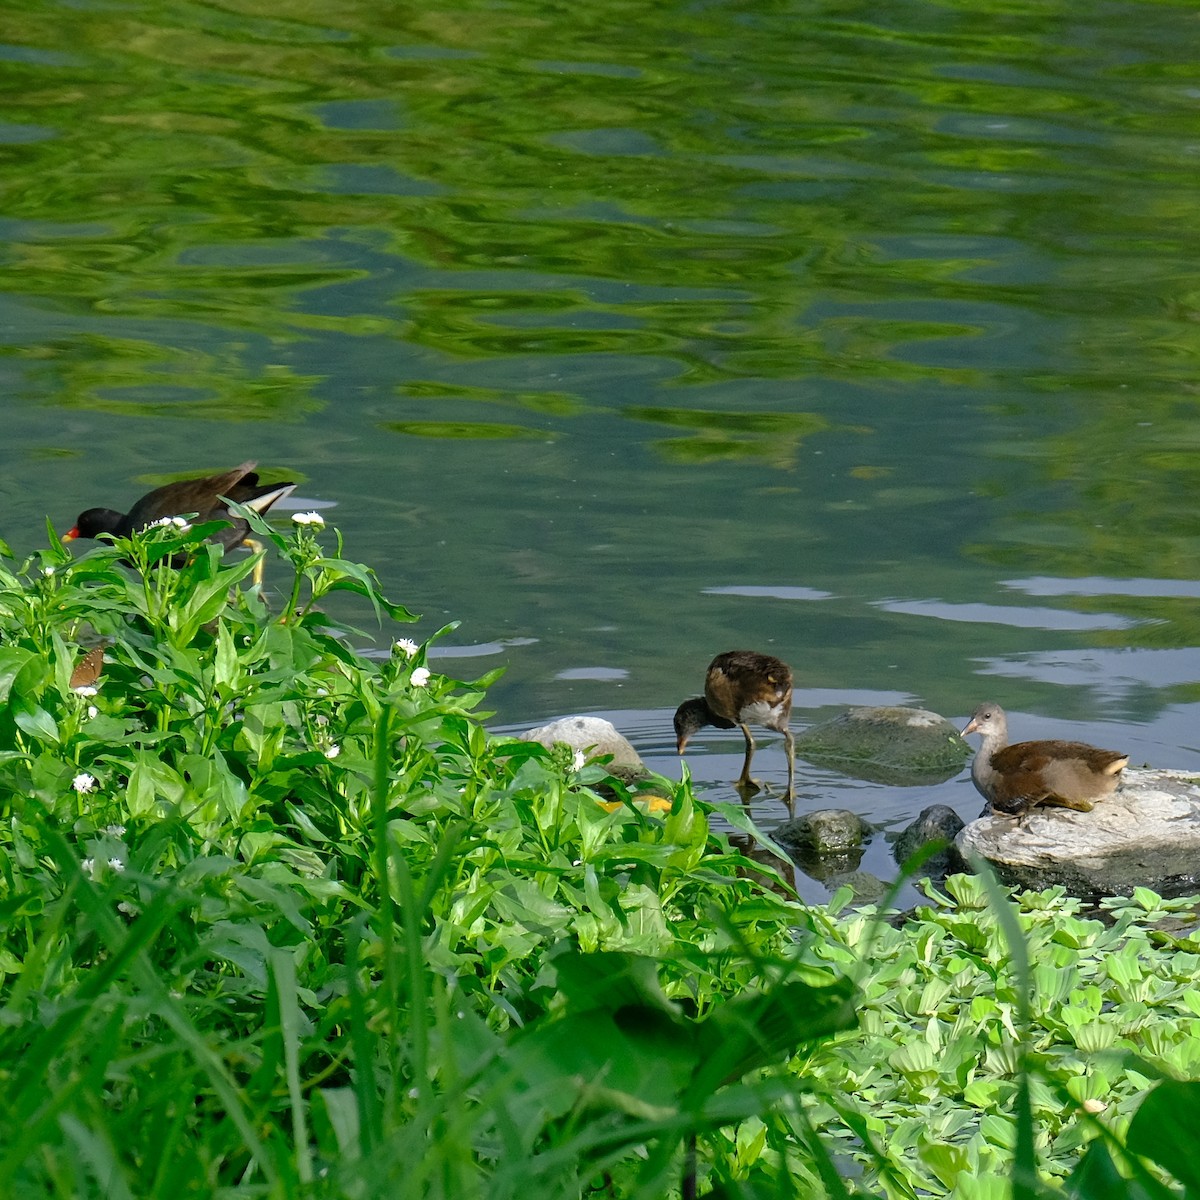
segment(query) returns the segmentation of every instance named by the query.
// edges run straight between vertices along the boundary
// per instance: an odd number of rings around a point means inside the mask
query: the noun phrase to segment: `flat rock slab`
[[[955,839],[960,853],[984,857],[1005,881],[1035,890],[1061,884],[1071,893],[1086,899],[1129,894],[1138,886],[1148,887],[1166,897],[1200,892],[1200,780],[1194,772],[1163,769],[1125,769],[1118,791],[1097,801],[1091,812],[1042,807],[1035,809],[1021,822],[988,814],[968,824]]]
[[[947,719],[929,710],[904,706],[859,706],[848,709],[839,716],[801,732],[795,739],[796,756],[815,764],[829,766],[845,774],[873,782],[898,785],[927,785],[947,780],[959,772],[973,751]]]

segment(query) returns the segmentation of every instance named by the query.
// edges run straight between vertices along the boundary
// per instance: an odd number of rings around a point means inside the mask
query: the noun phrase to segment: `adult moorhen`
[[[105,533],[124,538],[164,518],[193,515],[200,523],[219,520],[228,522],[208,538],[229,550],[248,542],[249,522],[230,513],[223,498],[236,501],[262,514],[296,487],[291,481],[261,485],[254,469],[257,463],[250,461],[221,474],[169,483],[150,492],[138,500],[126,514],[107,508],[92,508],[81,513],[73,527],[63,535],[63,542],[81,538],[94,538]]]
[[[164,518],[192,515],[200,522],[224,520],[230,523],[212,534],[210,539],[230,550],[243,543],[249,533],[249,524],[243,519],[231,515],[222,498],[230,499],[249,507],[259,514],[265,513],[274,503],[291,493],[297,485],[289,482],[262,485],[254,469],[257,463],[250,461],[224,473],[197,479],[177,481],[155,489],[138,500],[127,514],[106,508],[91,508],[81,513],[73,527],[63,535],[63,542],[79,538],[94,538],[104,533],[124,538]]]

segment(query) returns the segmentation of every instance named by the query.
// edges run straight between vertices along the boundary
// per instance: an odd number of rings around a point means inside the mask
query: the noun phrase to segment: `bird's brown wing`
[[[786,729],[792,702],[792,674],[790,668],[779,659],[749,651],[732,651],[718,656],[709,667],[705,685],[705,699],[712,712],[721,717],[742,724],[760,724],[768,728]]]
[[[1046,741],[1019,743],[999,750],[991,757],[991,765],[996,773],[993,788],[992,806],[1004,812],[1018,812],[1037,804],[1065,807],[1081,811],[1091,811],[1095,798],[1113,790],[1115,778],[1128,761],[1128,756],[1077,742]]]
[[[780,659],[748,651],[731,651],[716,657],[709,669],[709,683],[731,691],[746,694],[754,693],[763,700],[778,703],[792,691],[793,679],[791,668]]]
[[[218,518],[227,512],[219,499],[222,495],[230,496],[251,477],[256,463],[250,461],[224,473],[198,479],[176,481],[156,489],[140,499],[129,512],[128,519],[132,529],[140,529],[164,517],[195,513],[201,521]]]
[[[1003,748],[992,755],[990,763],[995,773],[991,787],[991,805],[1003,813],[1020,813],[1032,806],[1046,801],[1047,787],[1041,772],[1050,760],[1046,754],[1037,752],[1028,742]]]

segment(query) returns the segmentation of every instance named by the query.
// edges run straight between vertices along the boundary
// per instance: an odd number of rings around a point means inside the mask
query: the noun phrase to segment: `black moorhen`
[[[248,542],[249,523],[231,514],[222,498],[236,501],[262,514],[278,501],[292,492],[296,485],[291,481],[261,485],[254,469],[257,463],[250,461],[221,474],[169,483],[150,492],[138,500],[126,514],[107,508],[92,508],[81,513],[73,527],[63,535],[63,541],[95,537],[105,533],[124,538],[164,518],[192,515],[199,523],[221,520],[228,522],[208,538],[229,550]],[[256,582],[261,582],[260,574],[256,572]]]

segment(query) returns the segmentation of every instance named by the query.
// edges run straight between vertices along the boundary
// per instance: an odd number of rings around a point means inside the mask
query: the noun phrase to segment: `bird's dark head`
[[[711,723],[711,713],[705,700],[701,696],[686,701],[679,706],[674,715],[674,727],[677,738],[677,752],[682,755],[690,737],[700,729]]]
[[[115,534],[124,515],[108,508],[93,508],[80,513],[74,526],[62,536],[62,541],[71,541],[81,537],[92,539],[103,533]]]

